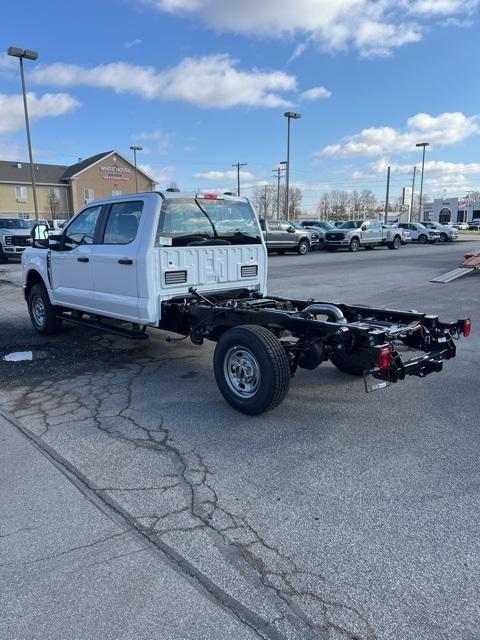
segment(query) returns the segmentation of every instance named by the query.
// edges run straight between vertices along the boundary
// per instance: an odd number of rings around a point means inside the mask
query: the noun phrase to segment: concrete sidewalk
[[[9,421],[0,415],[0,637],[11,640],[56,639],[68,640],[113,639],[197,640],[206,639],[250,639],[260,637],[216,600],[193,578],[182,573],[149,542],[129,526],[103,512],[70,481],[41,450]]]

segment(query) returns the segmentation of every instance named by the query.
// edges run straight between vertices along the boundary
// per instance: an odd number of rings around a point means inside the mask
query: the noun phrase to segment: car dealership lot
[[[424,380],[414,378],[367,397],[361,380],[349,378],[327,363],[314,371],[298,371],[287,399],[276,411],[254,418],[236,413],[224,402],[215,386],[211,364],[212,346],[195,347],[188,341],[166,343],[166,334],[152,331],[150,341],[138,343],[69,325],[59,338],[34,335],[21,294],[19,264],[0,265],[0,357],[10,352],[33,351],[33,361],[0,362],[0,409],[22,431],[8,436],[13,455],[32,445],[26,436],[83,492],[66,501],[99,506],[116,524],[108,529],[79,504],[67,528],[57,509],[50,518],[21,514],[30,522],[6,529],[12,563],[1,571],[7,614],[0,619],[0,637],[85,637],[114,618],[116,628],[101,637],[293,638],[476,639],[480,621],[478,485],[479,411],[476,384],[479,361],[480,274],[473,274],[444,286],[429,280],[456,267],[471,243],[404,247],[400,250],[270,257],[269,292],[288,296],[421,310],[451,321],[471,314],[474,321],[472,336],[458,342],[458,357]],[[147,582],[159,599],[170,597],[158,585],[159,575],[175,587],[177,612],[156,622],[164,625],[160,635],[150,623],[157,603],[140,598]],[[103,545],[110,572],[87,575],[92,558],[72,556],[71,549],[98,544]],[[40,577],[48,592],[60,572],[70,589],[54,594],[63,605],[52,619],[52,602],[32,586]],[[30,474],[27,464],[15,466],[19,514],[25,509],[26,494],[34,500],[32,484],[18,480]],[[23,586],[24,608],[16,607],[20,582]],[[135,567],[117,558],[136,553]],[[142,610],[141,626],[136,629],[130,618]],[[35,502],[48,504],[52,492],[44,492]],[[120,549],[116,536],[131,536]],[[182,599],[191,601],[191,612],[182,607]],[[78,611],[87,632],[78,627]],[[197,630],[190,617],[197,612]]]

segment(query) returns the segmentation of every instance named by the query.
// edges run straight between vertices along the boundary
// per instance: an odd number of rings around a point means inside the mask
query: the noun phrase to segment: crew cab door
[[[383,231],[380,222],[376,220],[370,221],[371,233],[370,240],[372,243],[379,244],[383,241]]]
[[[99,314],[131,321],[138,322],[139,318],[138,300],[139,296],[138,279],[138,253],[140,238],[139,230],[144,204],[142,199],[117,202],[107,205],[103,216],[98,237],[98,242],[92,248],[92,269],[95,306]]]
[[[84,210],[67,226],[58,249],[49,252],[50,266],[50,275],[55,305],[71,307],[87,311],[94,310],[92,295],[93,289],[93,281],[91,256],[94,240],[97,232],[102,206],[98,205]]]

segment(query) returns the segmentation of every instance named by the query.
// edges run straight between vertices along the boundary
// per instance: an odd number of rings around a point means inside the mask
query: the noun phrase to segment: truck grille
[[[241,277],[256,277],[258,273],[258,267],[255,263],[254,265],[245,265],[241,266]]]
[[[336,233],[328,232],[326,235],[326,240],[343,240],[345,236],[344,237],[344,233]]]
[[[165,272],[165,284],[170,285],[186,283],[187,281],[187,270],[180,270],[178,271],[171,271]]]
[[[13,236],[13,240],[12,244],[16,246],[24,246],[22,247],[30,246],[31,242],[31,238],[28,236]]]

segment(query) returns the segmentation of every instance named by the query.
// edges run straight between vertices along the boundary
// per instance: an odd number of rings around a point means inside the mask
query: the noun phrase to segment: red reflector
[[[390,345],[387,344],[380,347],[379,351],[378,360],[378,367],[381,369],[388,369],[388,368],[392,362],[392,356],[391,349]]]
[[[471,332],[471,320],[470,318],[466,318],[463,322],[463,328],[462,332],[465,337],[469,337]]]

